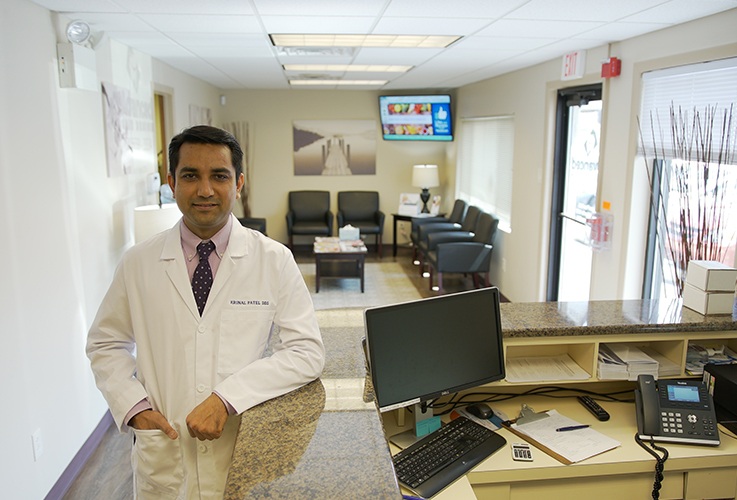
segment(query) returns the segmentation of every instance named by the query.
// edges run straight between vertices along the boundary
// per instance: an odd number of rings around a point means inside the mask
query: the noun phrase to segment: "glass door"
[[[584,301],[589,300],[592,254],[592,250],[587,241],[588,231],[587,221],[596,211],[596,198],[598,183],[599,146],[601,125],[601,87],[599,85],[574,89],[564,89],[559,92],[557,119],[555,165],[551,218],[551,237],[549,255],[547,301]]]

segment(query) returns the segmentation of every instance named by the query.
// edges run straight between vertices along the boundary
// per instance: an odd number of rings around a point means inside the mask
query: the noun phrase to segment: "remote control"
[[[580,403],[600,421],[604,421],[609,420],[610,416],[595,400],[588,396],[576,396]]]

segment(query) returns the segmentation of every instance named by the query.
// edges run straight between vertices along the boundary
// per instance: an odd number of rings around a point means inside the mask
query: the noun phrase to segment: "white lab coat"
[[[201,442],[189,436],[185,420],[192,409],[216,391],[240,413],[258,404],[295,389],[319,377],[324,365],[324,350],[310,295],[291,253],[285,246],[241,225],[234,219],[228,246],[220,264],[202,317],[198,314],[182,251],[179,225],[132,248],[124,255],[89,333],[87,351],[98,386],[108,403],[116,423],[125,432],[124,415],[144,397],[172,423],[180,437],[172,442],[160,431],[137,431],[132,461],[138,498],[222,498],[238,426],[239,417],[229,417],[222,436],[217,440]],[[264,357],[273,324],[279,326],[279,341],[270,357]]]

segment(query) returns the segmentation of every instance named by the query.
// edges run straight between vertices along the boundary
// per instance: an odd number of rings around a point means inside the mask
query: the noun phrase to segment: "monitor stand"
[[[412,416],[413,422],[413,426],[410,430],[394,435],[389,438],[389,441],[402,449],[404,449],[410,446],[424,437],[426,435],[418,436],[415,434],[418,427],[418,423],[433,417],[433,413],[432,409],[428,409],[426,403],[416,403],[413,408]]]

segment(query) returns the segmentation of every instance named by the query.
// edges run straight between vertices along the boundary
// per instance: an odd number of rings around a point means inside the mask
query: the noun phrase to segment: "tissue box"
[[[704,291],[713,292],[735,292],[735,284],[737,280],[737,270],[718,261],[692,260],[688,262],[686,282],[691,285]]]
[[[716,292],[706,291],[696,287],[687,282],[684,287],[682,296],[683,300],[683,305],[700,313],[705,315],[714,314],[731,314],[735,297],[734,292]]]
[[[356,240],[360,239],[360,233],[359,229],[350,225],[347,225],[339,229],[339,240]]]

